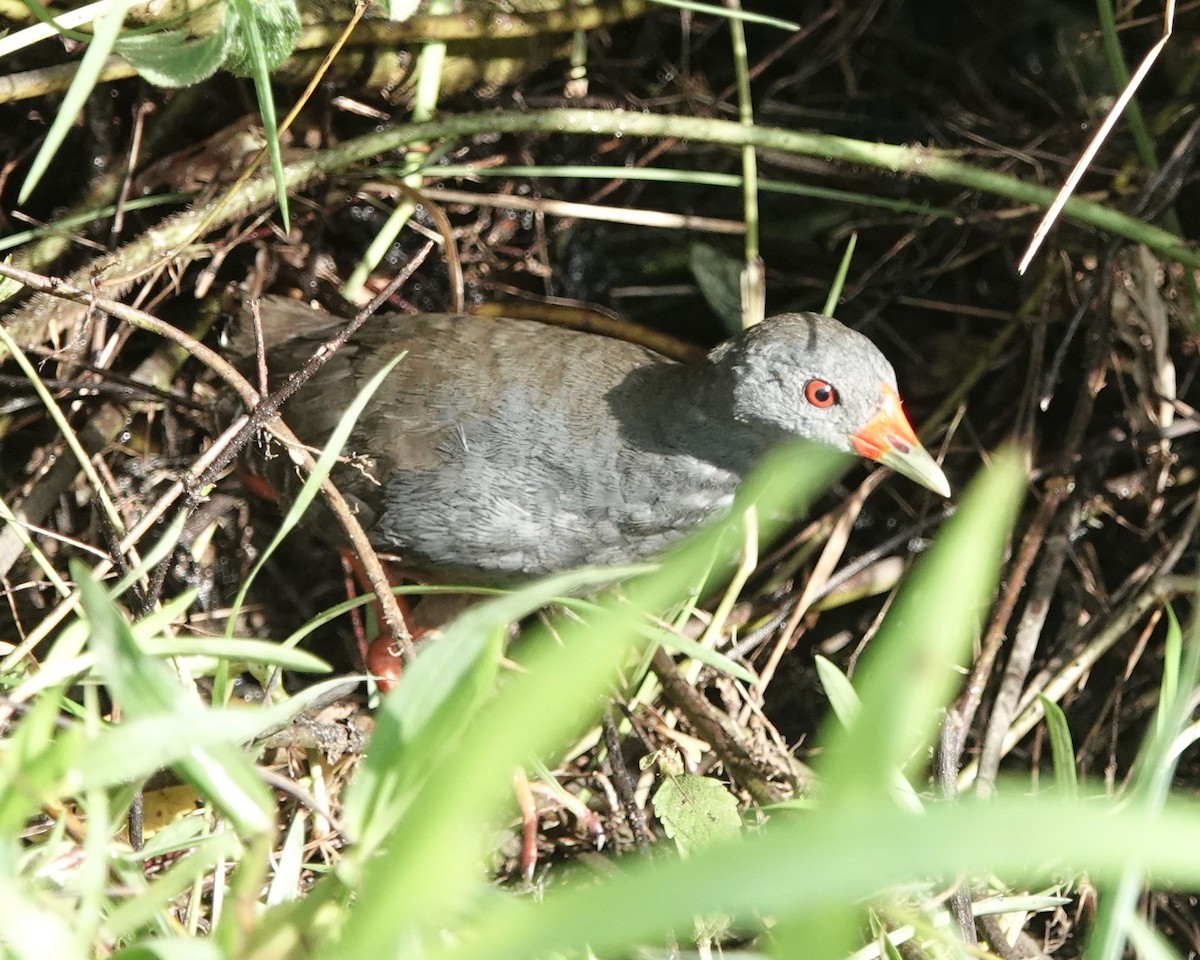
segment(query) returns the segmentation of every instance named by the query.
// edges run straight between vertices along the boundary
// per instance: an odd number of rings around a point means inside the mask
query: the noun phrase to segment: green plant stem
[[[1110,0],[1097,0],[1097,12],[1100,23],[1104,49],[1114,86],[1118,92],[1129,84],[1130,74],[1120,44],[1113,8]],[[1137,100],[1132,98],[1125,110],[1125,118],[1141,161],[1149,171],[1159,170],[1158,159]]]
[[[1097,0],[1097,9],[1105,53],[1115,89],[1119,91],[1130,83],[1130,73],[1121,46],[1111,0]],[[1124,116],[1140,160],[1148,171],[1156,172],[1160,170],[1160,164],[1156,154],[1154,141],[1148,129],[1138,101],[1135,96],[1124,110]],[[1177,233],[1183,231],[1177,210],[1173,206],[1163,213],[1163,221],[1167,228]],[[1193,287],[1193,301],[1198,296]]]
[[[345,285],[344,293],[351,299],[358,299],[369,276],[382,261],[417,208],[411,197],[403,197],[352,272]],[[438,102],[443,68],[446,58],[446,43],[442,40],[433,40],[423,45],[418,62],[418,78],[411,116],[416,124],[433,119]],[[413,190],[419,190],[424,182],[421,168],[428,151],[428,144],[422,141],[412,142],[405,157],[403,183]],[[429,0],[428,13],[434,16],[450,15],[453,11],[453,3],[448,0]]]
[[[748,144],[742,147],[742,187],[745,230],[744,241],[744,264],[741,280],[742,325],[748,327],[761,322],[765,314],[765,280],[759,237],[758,170],[754,145]],[[754,116],[744,26],[740,19],[730,19],[729,24],[738,98],[739,122],[748,129],[754,128]],[[731,12],[740,12],[740,0],[725,0],[726,8]]]
[[[1007,198],[1012,201],[1044,208],[1054,201],[1055,191],[1011,176],[963,163],[951,154],[923,147],[873,143],[825,134],[758,126],[750,129],[735,121],[586,109],[558,109],[539,112],[492,112],[461,115],[398,127],[349,140],[335,148],[286,167],[284,180],[291,190],[421,140],[456,139],[482,133],[552,132],[574,134],[667,137],[739,147],[749,145],[800,155],[818,156],[954,185]],[[275,187],[270,180],[256,180],[205,207],[187,211],[116,252],[76,271],[69,282],[84,287],[97,280],[108,294],[117,296],[159,258],[176,256],[202,233],[231,222],[273,200]],[[1066,218],[1143,245],[1192,269],[1200,268],[1200,251],[1171,232],[1091,201],[1072,197],[1063,209]],[[44,298],[7,319],[6,325],[18,344],[33,342],[67,321],[57,309],[57,303]]]
[[[759,126],[748,128],[737,122],[699,118],[585,109],[554,109],[536,113],[504,112],[461,115],[370,134],[346,143],[328,153],[296,165],[297,180],[324,175],[416,141],[464,137],[486,132],[499,133],[544,132],[597,135],[666,136],[737,147],[745,146],[826,158],[964,187],[1038,207],[1048,207],[1055,197],[1055,190],[962,162],[951,153],[922,147],[878,143],[810,132]],[[1171,232],[1091,201],[1072,197],[1064,209],[1065,216],[1079,224],[1091,226],[1145,245],[1191,268],[1200,267],[1200,252]]]

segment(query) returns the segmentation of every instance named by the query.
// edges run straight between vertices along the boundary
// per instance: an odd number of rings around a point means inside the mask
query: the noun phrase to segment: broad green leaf
[[[803,916],[814,920],[851,907],[889,887],[927,878],[997,874],[1012,883],[1041,883],[1071,865],[1098,879],[1120,875],[1132,855],[1152,867],[1157,884],[1200,890],[1200,803],[1175,798],[1161,810],[1094,799],[1072,801],[1026,796],[1027,783],[1001,784],[1000,794],[988,802],[972,797],[953,803],[936,803],[917,816],[896,808],[886,797],[868,797],[853,805],[829,804],[815,813],[778,818],[756,833],[698,851],[685,860],[660,852],[653,858],[626,858],[620,869],[601,875],[591,872],[546,890],[540,903],[501,898],[486,903],[455,929],[455,937],[425,945],[425,960],[509,960],[571,955],[619,956],[688,928],[694,915],[725,912],[742,924],[773,916]],[[829,954],[809,949],[797,954],[809,960],[826,960]],[[1104,784],[1086,784],[1089,797],[1103,796]]]
[[[740,538],[745,508],[756,505],[764,543],[808,504],[846,458],[810,445],[793,445],[776,452],[740,491],[730,518],[673,549],[656,571],[627,581],[583,621],[574,616],[557,619],[552,629],[536,627],[519,643],[519,668],[470,720],[457,743],[437,761],[361,873],[357,905],[337,942],[322,954],[334,958],[356,958],[375,951],[392,955],[413,937],[460,923],[463,911],[486,891],[479,869],[483,832],[514,807],[510,781],[516,768],[535,756],[552,767],[557,756],[594,724],[623,668],[641,653],[646,641],[636,626],[647,614],[660,616],[715,565],[727,575]]]
[[[251,76],[260,58],[268,73],[282,64],[293,52],[302,32],[302,23],[294,0],[247,0],[230,5],[225,16],[232,19],[231,39],[224,65],[226,69],[238,76]]]
[[[223,64],[233,40],[236,15],[228,8],[227,15],[221,18],[220,28],[207,37],[194,39],[184,30],[172,30],[121,38],[116,45],[116,52],[127,60],[145,80],[157,86],[175,88],[194,85],[211,76]]]
[[[662,824],[667,836],[674,840],[679,851],[684,855],[720,840],[726,840],[739,834],[742,826],[736,798],[723,783],[712,777],[689,774],[666,775],[652,800],[655,815]]]

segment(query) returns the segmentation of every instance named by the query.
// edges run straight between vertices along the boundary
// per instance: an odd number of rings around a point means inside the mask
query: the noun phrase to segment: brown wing
[[[443,315],[373,317],[286,405],[283,417],[302,439],[316,447],[323,446],[342,414],[373,374],[400,353],[406,354],[364,410],[343,453],[356,459],[334,471],[336,482],[359,506],[364,524],[381,547],[408,555],[417,566],[485,571],[490,576],[540,573],[580,563],[613,563],[660,548],[653,531],[643,530],[647,499],[671,498],[670,492],[621,461],[629,444],[618,421],[609,414],[609,394],[636,369],[666,363],[644,348],[524,321]],[[267,360],[272,380],[280,381],[303,364],[336,329],[326,316],[294,302],[269,300],[261,308],[266,339],[290,333],[288,340],[268,346]],[[293,491],[298,478],[278,475],[285,463],[266,467],[276,486]],[[696,519],[689,510],[686,518],[665,517],[670,536]],[[314,522],[332,535],[328,518],[318,513]]]

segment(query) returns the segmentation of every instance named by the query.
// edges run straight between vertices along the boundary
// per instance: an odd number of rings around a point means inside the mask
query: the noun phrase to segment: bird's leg
[[[404,651],[411,651],[413,640],[427,633],[427,629],[413,626],[411,607],[403,597],[397,597],[406,636],[393,638],[387,631],[387,621],[377,599],[373,603],[380,635],[373,641],[368,641],[366,628],[358,607],[351,611],[351,620],[359,661],[367,672],[376,677],[380,691],[388,693],[398,681],[402,668]],[[372,589],[364,567],[356,552],[346,546],[338,549],[344,571],[347,599],[353,598],[359,591],[371,594]],[[255,496],[276,504],[281,503],[281,498],[268,479],[247,469],[239,469],[239,474],[246,488]],[[384,563],[390,585],[397,585],[400,577],[393,578],[391,569]]]
[[[367,632],[360,608],[354,607],[350,612],[350,619],[359,663],[365,666],[367,658],[368,648]],[[338,551],[342,566],[344,588],[347,599],[351,599],[355,597],[360,587],[360,582],[355,575],[352,550],[342,549]]]
[[[381,692],[386,693],[395,687],[401,674],[406,651],[411,650],[414,641],[427,633],[428,629],[414,625],[411,607],[405,598],[398,596],[397,601],[402,613],[405,637],[392,637],[388,630],[377,600],[372,601],[380,634],[369,642],[359,609],[352,610],[352,622],[357,649],[365,670],[375,678]],[[355,582],[360,590],[370,592],[362,564],[354,551],[342,547],[339,551],[345,571],[348,597],[353,595]],[[389,583],[395,586],[400,577],[393,578],[393,568],[386,566]]]
[[[531,883],[537,860],[538,813],[535,800],[528,777],[523,769],[518,768],[513,777],[513,787],[522,821],[522,838],[519,859],[520,876],[527,883]]]

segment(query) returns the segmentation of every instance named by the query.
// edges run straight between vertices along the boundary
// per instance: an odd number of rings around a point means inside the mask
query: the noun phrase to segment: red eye
[[[806,384],[804,390],[805,398],[809,403],[818,408],[828,408],[839,402],[839,397],[836,389],[826,381],[818,379],[813,379]]]

